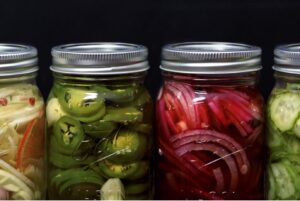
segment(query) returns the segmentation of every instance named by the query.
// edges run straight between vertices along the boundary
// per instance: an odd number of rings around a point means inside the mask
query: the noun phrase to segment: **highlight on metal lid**
[[[300,74],[300,43],[297,43],[293,44],[288,44],[277,46],[274,51],[274,64],[273,69],[276,71],[293,74]]]
[[[37,50],[35,47],[27,45],[15,44],[10,44],[0,43],[0,77],[4,77],[15,76],[30,74],[35,72],[38,71],[38,66]]]
[[[244,44],[238,43],[216,42],[188,42],[184,43],[169,44],[163,47],[162,54],[162,58],[161,69],[165,71],[173,72],[177,73],[196,74],[231,74],[251,72],[259,71],[262,67],[261,66],[261,48],[255,46]]]
[[[147,62],[148,51],[146,47],[141,45],[132,44],[126,43],[104,42],[97,42],[93,43],[85,43],[69,44],[57,46],[52,49],[53,64],[50,69],[54,72],[59,73],[65,74],[84,75],[108,75],[123,74],[136,73],[146,71],[149,69],[148,60]]]

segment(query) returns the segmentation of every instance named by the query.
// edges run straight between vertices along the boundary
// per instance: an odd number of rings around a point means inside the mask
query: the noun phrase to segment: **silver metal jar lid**
[[[15,76],[30,74],[35,72],[38,71],[37,63],[38,63],[37,55],[37,51],[35,47],[25,45],[15,44],[0,44],[0,77],[4,77]]]
[[[53,72],[65,74],[80,75],[108,75],[125,74],[141,72],[149,70],[148,60],[147,62],[148,51],[146,47],[141,45],[132,44],[124,43],[114,43],[106,42],[104,43],[86,43],[70,44],[58,46],[52,49],[53,64],[50,68]]]
[[[274,51],[274,56],[275,54],[274,61],[275,65],[274,63],[273,69],[276,71],[293,74],[300,74],[300,43],[296,43],[298,44],[289,44],[277,46]]]
[[[169,44],[163,47],[162,54],[162,58],[161,69],[165,71],[173,72],[177,73],[196,74],[231,74],[251,72],[257,71],[261,69],[261,51],[260,47],[237,43],[215,42],[190,42],[186,43]]]

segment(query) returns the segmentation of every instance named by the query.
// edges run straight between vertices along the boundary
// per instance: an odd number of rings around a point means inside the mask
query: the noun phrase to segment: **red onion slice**
[[[218,138],[226,140],[233,144],[233,146],[239,149],[242,149],[241,145],[232,138],[231,137],[227,135],[213,130],[199,129],[194,129],[196,130],[192,130],[186,131],[178,135],[176,135],[171,138],[170,137],[170,141],[174,143],[175,141],[188,137],[200,135],[212,135]]]
[[[191,175],[187,172],[178,170],[177,168],[176,170],[172,164],[167,164],[163,162],[160,162],[159,165],[159,169],[163,170],[165,173],[169,173],[173,174],[182,179],[182,183],[183,182],[187,184],[190,184],[194,186],[199,187],[199,181],[197,180]]]
[[[185,115],[183,109],[182,111],[181,105],[176,98],[173,98],[171,94],[167,92],[163,95],[163,97],[167,106],[167,108],[166,109],[170,111],[174,111],[174,113],[179,120],[180,117],[180,119]]]
[[[242,174],[246,174],[248,172],[250,164],[248,159],[243,148],[241,146],[235,147],[231,141],[235,141],[232,139],[229,141],[221,138],[224,137],[219,135],[215,136],[214,134],[208,135],[202,134],[198,134],[200,135],[196,135],[184,138],[180,140],[175,142],[173,145],[176,149],[182,146],[193,142],[198,144],[201,145],[207,143],[214,143],[224,147],[225,148],[231,152],[231,153],[235,158],[239,166],[240,171]],[[238,142],[234,142],[235,145]]]
[[[194,112],[193,113],[195,120],[194,128],[198,127],[199,126],[201,121],[200,122],[201,117],[198,113],[197,110],[197,106],[196,106],[198,101],[196,95],[196,91],[194,91],[194,89],[189,85],[186,84],[182,86],[188,91],[186,92],[190,95],[192,103],[191,101],[191,103],[193,106],[193,110],[190,112]]]
[[[0,200],[9,200],[9,192],[3,188],[0,187]]]
[[[209,200],[224,200],[224,198],[220,197],[221,196],[214,194],[216,193],[212,193],[208,192],[193,188],[192,189],[191,187],[190,192],[193,194],[202,198],[202,199]]]
[[[179,171],[173,168],[166,164],[162,163],[161,162],[159,168],[163,170],[166,172],[166,176],[169,183],[174,189],[175,191],[185,193],[189,193],[193,195],[202,199],[215,200],[221,200],[224,199],[212,193],[210,193],[206,191],[200,187],[198,187],[199,183],[200,182],[196,180],[187,172]],[[176,185],[176,181],[179,180],[181,184],[183,183],[186,185]]]
[[[246,94],[242,92],[236,90],[230,89],[218,88],[217,91],[218,91],[225,94],[227,97],[233,100],[236,100],[240,102],[246,106],[249,106],[250,104],[250,100],[251,100],[249,96]]]
[[[246,130],[244,128],[236,118],[230,111],[226,110],[226,113],[228,117],[236,128],[241,135],[242,137],[246,137],[248,134]]]
[[[256,119],[258,120],[262,120],[262,115],[260,110],[257,106],[257,104],[253,104],[255,103],[251,102],[251,98],[246,94],[242,92],[236,90],[218,89],[218,91],[222,92],[228,95],[228,99],[235,103],[240,109],[248,113]]]
[[[261,124],[260,126],[256,127],[252,133],[247,139],[247,140],[250,144],[254,143],[257,139],[262,133],[263,129],[263,125]]]
[[[183,160],[183,158],[179,157],[167,144],[163,142],[163,140],[159,138],[159,147],[163,153],[163,154],[167,159],[170,163],[188,173],[193,175],[193,176],[198,182],[202,180],[203,179],[199,176],[199,172],[190,164]]]
[[[210,120],[207,108],[206,102],[202,101],[204,102],[199,102],[195,104],[197,116],[201,117],[198,119],[201,119],[199,127],[202,128],[207,128],[211,126],[210,124]]]
[[[169,111],[165,111],[166,121],[165,123],[167,123],[169,128],[170,128],[171,131],[176,134],[181,132],[181,130],[177,129],[177,128],[173,120],[172,116]]]
[[[227,126],[228,122],[226,117],[225,116],[223,109],[220,107],[218,103],[213,100],[210,100],[208,103],[209,108],[210,108],[213,113],[217,118],[223,126]]]
[[[167,85],[166,83],[166,89],[175,96],[174,99],[174,100],[177,99],[180,103],[181,107],[182,106],[184,112],[188,117],[189,113],[188,104],[186,101],[182,92],[168,83]]]
[[[172,142],[174,147],[178,148],[179,147],[183,145],[188,143],[200,141],[203,135],[204,136],[210,136],[212,137],[210,142],[213,142],[221,145],[228,149],[230,151],[234,153],[239,156],[239,160],[237,160],[240,165],[239,165],[241,173],[242,173],[246,174],[250,168],[250,163],[244,149],[239,143],[229,136],[225,134],[212,130],[198,129],[194,129],[196,130],[190,130],[174,136],[170,138],[170,142]]]
[[[214,174],[216,181],[216,186],[215,191],[218,193],[222,193],[224,190],[225,184],[224,177],[222,171],[220,167],[219,167],[215,169],[214,168],[213,173]]]
[[[181,103],[184,109],[186,114],[189,118],[188,122],[187,122],[190,127],[191,128],[195,128],[196,120],[196,113],[191,95],[186,89],[184,85],[185,84],[181,84],[173,82],[168,82],[167,87],[168,85],[168,90],[169,88]],[[188,84],[187,86],[189,87]]]
[[[234,191],[237,189],[238,181],[238,170],[234,160],[232,156],[231,157],[232,153],[230,153],[223,148],[219,146],[212,144],[199,144],[191,143],[182,146],[175,151],[175,152],[178,156],[182,156],[187,153],[193,151],[207,151],[213,153],[213,154],[218,156],[220,159],[215,160],[210,162],[206,164],[206,166],[218,161],[219,160],[224,160],[228,167],[231,175],[230,190],[230,191]]]
[[[209,169],[205,167],[205,165],[206,163],[198,158],[199,157],[194,156],[192,153],[188,153],[183,156],[183,158],[184,160],[190,163],[198,170],[204,173],[208,176],[213,178],[214,176],[211,172],[211,171],[207,170]]]
[[[159,125],[160,126],[162,131],[161,134],[167,139],[168,139],[172,136],[171,135],[166,122],[167,122],[165,115],[165,104],[163,99],[160,99],[158,104],[159,116],[158,116],[160,120]]]
[[[240,121],[251,122],[249,121],[253,120],[253,115],[252,117],[251,112],[245,112],[250,109],[247,108],[246,111],[243,108],[243,106],[239,106],[237,102],[236,104],[236,101],[230,101],[226,99],[222,99],[222,102],[224,106],[225,109],[226,107],[226,110],[232,111],[239,120]]]
[[[258,120],[263,121],[263,113],[259,107],[258,108],[258,104],[255,104],[251,103],[250,108],[251,114]]]

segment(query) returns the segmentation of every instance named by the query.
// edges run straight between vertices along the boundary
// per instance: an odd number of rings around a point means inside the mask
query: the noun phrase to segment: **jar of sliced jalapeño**
[[[53,63],[51,67],[54,77],[54,85],[49,96],[47,104],[48,140],[49,175],[48,180],[49,188],[48,193],[50,199],[102,199],[106,200],[115,199],[152,199],[152,168],[150,163],[152,146],[152,102],[149,94],[144,85],[144,78],[149,67],[147,60],[147,50],[144,46],[131,44],[117,43],[87,43],[85,44],[71,44],[54,47],[52,51]]]

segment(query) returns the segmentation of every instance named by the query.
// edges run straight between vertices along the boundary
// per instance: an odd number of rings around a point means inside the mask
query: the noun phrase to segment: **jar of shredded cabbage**
[[[48,193],[50,199],[96,199],[111,200],[132,199],[139,200],[152,198],[151,160],[152,132],[152,104],[150,96],[144,85],[144,78],[148,69],[147,54],[147,49],[143,46],[131,44],[115,43],[89,43],[85,44],[71,44],[54,47],[52,51],[53,61],[51,68],[55,79],[53,87],[49,96],[47,105],[48,137],[48,154],[49,162]]]
[[[44,199],[46,188],[45,182],[44,139],[45,117],[45,111],[43,99],[35,81],[38,69],[37,64],[37,51],[34,47],[14,44],[0,44],[0,200],[31,200]]]
[[[257,87],[257,73],[261,69],[260,60],[261,51],[259,47],[244,44],[213,42],[193,42],[167,45],[163,49],[161,66],[164,82],[157,100],[157,142],[159,150],[156,192],[158,199],[191,199],[195,200],[202,199],[215,199],[219,200],[228,199],[262,199],[264,195],[263,186],[264,156],[263,147],[264,101]]]

